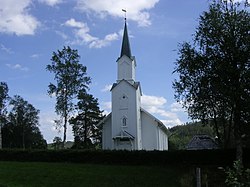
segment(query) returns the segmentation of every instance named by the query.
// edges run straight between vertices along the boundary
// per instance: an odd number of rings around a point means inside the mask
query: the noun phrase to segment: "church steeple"
[[[117,73],[118,77],[117,82],[120,82],[121,80],[125,80],[131,83],[132,84],[134,84],[135,80],[135,74],[136,62],[135,57],[131,55],[130,45],[129,40],[127,28],[126,18],[125,17],[125,22],[123,38],[122,41],[121,52],[120,56],[117,60],[117,65],[118,69]]]
[[[125,19],[125,23],[123,36],[122,45],[120,57],[123,57],[121,56],[125,55],[130,58],[132,57],[131,52],[129,41],[128,33],[127,29],[126,18]]]

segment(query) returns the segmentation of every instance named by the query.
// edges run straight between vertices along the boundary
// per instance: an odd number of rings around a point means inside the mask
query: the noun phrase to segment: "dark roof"
[[[130,47],[128,34],[127,29],[127,25],[125,20],[124,32],[123,35],[122,45],[120,57],[123,57],[121,56],[125,55],[130,58],[132,57]]]
[[[206,135],[195,135],[192,139],[187,146],[187,150],[194,150],[211,149],[218,149],[218,145],[217,144],[210,136]]]

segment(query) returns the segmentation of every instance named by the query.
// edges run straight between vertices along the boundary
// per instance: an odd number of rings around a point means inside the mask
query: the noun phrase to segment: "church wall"
[[[112,137],[111,139],[112,134],[111,125],[112,127],[111,123],[111,119],[113,118],[110,117],[108,118],[107,119],[103,125],[102,136],[102,149],[112,149],[113,146],[112,145],[113,141],[112,143]]]
[[[112,138],[116,136],[123,130],[124,130],[131,134],[135,137],[133,144],[134,145],[133,149],[138,149],[137,132],[137,114],[136,97],[136,93],[135,88],[128,83],[124,81],[121,81],[112,91],[112,121],[113,125],[112,132]],[[125,116],[127,120],[127,122],[126,126],[123,126],[122,121],[122,120]]]
[[[168,138],[165,132],[158,126],[157,128],[158,134],[158,143],[159,141],[158,145],[158,149],[161,150],[168,150]]]
[[[142,130],[142,149],[147,150],[158,150],[158,137],[157,122],[145,113],[143,112],[141,112],[141,116]]]
[[[141,120],[141,94],[140,89],[137,89],[136,92],[137,101],[136,105],[137,117],[136,115],[137,123],[137,144],[138,150],[141,150],[142,148],[142,128],[141,123],[142,125]]]

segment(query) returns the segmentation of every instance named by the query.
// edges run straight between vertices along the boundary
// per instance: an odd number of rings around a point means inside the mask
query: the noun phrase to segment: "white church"
[[[131,52],[127,28],[126,19],[125,20],[125,24],[120,57],[117,60],[117,81],[113,85],[111,89],[112,99],[112,112],[105,117],[100,123],[103,127],[102,132],[102,148],[106,150],[108,149],[113,150],[161,150],[168,150],[168,142],[167,129],[163,123],[141,107],[141,99],[142,93],[140,83],[136,81],[135,77],[136,69],[136,62],[135,57],[131,55]]]

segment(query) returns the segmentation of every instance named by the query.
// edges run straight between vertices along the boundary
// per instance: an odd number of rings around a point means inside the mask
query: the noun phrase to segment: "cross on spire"
[[[127,13],[126,9],[122,9],[122,10],[124,13],[124,19],[126,23],[127,16],[126,15],[126,11]]]

